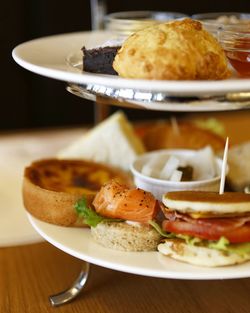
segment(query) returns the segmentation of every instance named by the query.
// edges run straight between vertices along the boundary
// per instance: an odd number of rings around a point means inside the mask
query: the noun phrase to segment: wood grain
[[[0,312],[10,313],[62,312],[83,313],[87,312],[104,313],[125,313],[129,312],[142,313],[148,312],[160,313],[164,312],[179,313],[208,313],[212,312],[221,313],[229,312],[250,313],[249,291],[250,287],[250,279],[205,281],[190,281],[152,278],[123,273],[106,269],[92,265],[88,285],[81,295],[73,302],[57,308],[52,308],[48,300],[48,296],[64,289],[70,285],[79,272],[82,262],[60,251],[47,243],[41,243],[33,245],[0,249]]]

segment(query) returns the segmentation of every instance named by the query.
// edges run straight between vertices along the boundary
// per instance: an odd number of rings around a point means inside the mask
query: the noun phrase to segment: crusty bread
[[[146,131],[142,139],[145,146],[148,151],[156,150],[161,149],[200,149],[210,145],[215,152],[223,150],[225,143],[225,139],[209,130],[199,127],[192,123],[188,122],[178,121],[178,129],[175,128],[169,123],[164,122],[155,124]]]
[[[173,192],[169,192],[163,195],[162,201],[165,206],[169,209],[178,211],[183,213],[194,214],[206,214],[206,216],[215,214],[216,215],[228,215],[237,213],[238,215],[242,213],[250,213],[250,194],[231,192],[226,192],[222,194],[215,192],[191,191],[177,191]]]
[[[193,80],[197,79],[201,80],[222,79],[227,78],[230,74],[227,64],[227,60],[224,51],[215,37],[202,28],[202,23],[191,19],[185,19],[178,21],[173,21],[146,28],[135,33],[126,40],[116,55],[113,65],[114,68],[120,76],[127,78],[155,79],[162,80]]]
[[[155,251],[160,240],[160,235],[151,226],[145,225],[141,225],[139,226],[135,224],[134,225],[128,224],[124,222],[104,222],[99,224],[95,227],[91,227],[91,233],[93,237],[98,243],[107,248],[125,251]]]
[[[114,169],[105,165],[88,161],[78,160],[68,160],[46,159],[33,162],[30,166],[26,167],[24,174],[23,185],[23,200],[26,210],[34,216],[43,221],[57,225],[68,226],[84,226],[82,220],[79,219],[73,206],[77,200],[84,196],[90,205],[95,195],[102,185],[109,180],[115,178],[124,183],[131,184],[130,177],[122,171]]]
[[[179,239],[166,239],[164,242],[159,244],[158,247],[159,252],[165,255],[180,261],[200,266],[215,267],[224,266],[242,263],[246,261],[250,260],[250,254],[240,255],[236,253],[230,253],[217,250],[201,246],[187,245],[183,240]]]

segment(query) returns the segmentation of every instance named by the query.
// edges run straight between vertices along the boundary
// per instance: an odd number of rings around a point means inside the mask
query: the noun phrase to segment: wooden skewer
[[[224,150],[223,160],[222,165],[221,176],[220,185],[219,194],[223,194],[224,192],[225,181],[227,169],[227,162],[228,148],[229,138],[227,137]]]
[[[173,129],[175,135],[180,135],[180,131],[177,120],[175,116],[171,116],[170,119],[171,125]]]

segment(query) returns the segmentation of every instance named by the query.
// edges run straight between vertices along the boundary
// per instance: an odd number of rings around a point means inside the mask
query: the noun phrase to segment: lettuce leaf
[[[87,202],[85,198],[83,197],[79,200],[78,200],[74,207],[79,217],[83,218],[84,222],[85,223],[90,226],[95,227],[100,223],[103,222],[121,222],[125,220],[120,219],[111,218],[107,218],[100,215],[95,211],[87,205]]]
[[[152,220],[148,222],[150,223],[149,224],[163,237],[168,238],[174,238],[177,236],[173,233],[170,233],[163,231],[159,224],[156,221]]]
[[[250,242],[235,244],[237,243],[230,243],[228,239],[222,236],[219,240],[216,241],[204,240],[200,238],[187,235],[177,234],[163,231],[159,224],[155,221],[151,220],[149,223],[161,236],[165,238],[172,239],[176,238],[184,240],[186,244],[196,246],[201,246],[226,252],[227,253],[236,253],[240,255],[243,255],[250,254]]]
[[[218,241],[208,242],[207,246],[210,248],[216,249],[219,250],[226,252],[232,253],[236,253],[240,255],[250,254],[250,242],[241,243],[237,243],[231,244],[225,237],[221,237]]]
[[[229,245],[230,245],[230,243],[228,239],[222,236],[219,240],[215,241],[208,241],[207,246],[208,247],[214,249],[226,251],[227,250]]]
[[[200,238],[194,237],[187,235],[177,234],[169,232],[167,232],[163,231],[161,227],[156,221],[152,220],[148,222],[161,236],[165,238],[172,239],[177,238],[182,239],[188,244],[193,245],[197,244],[197,243],[202,241]]]

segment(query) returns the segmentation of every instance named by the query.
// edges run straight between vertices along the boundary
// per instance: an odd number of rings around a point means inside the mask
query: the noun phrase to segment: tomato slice
[[[223,236],[227,238],[231,243],[235,243],[250,242],[250,222],[246,222],[241,225],[239,223],[233,222],[234,218],[230,218],[212,219],[192,219],[192,221],[186,221],[178,218],[174,220],[164,220],[162,226],[164,231],[172,232],[177,234],[181,234],[188,235],[201,238],[201,239],[214,240],[219,240]]]

